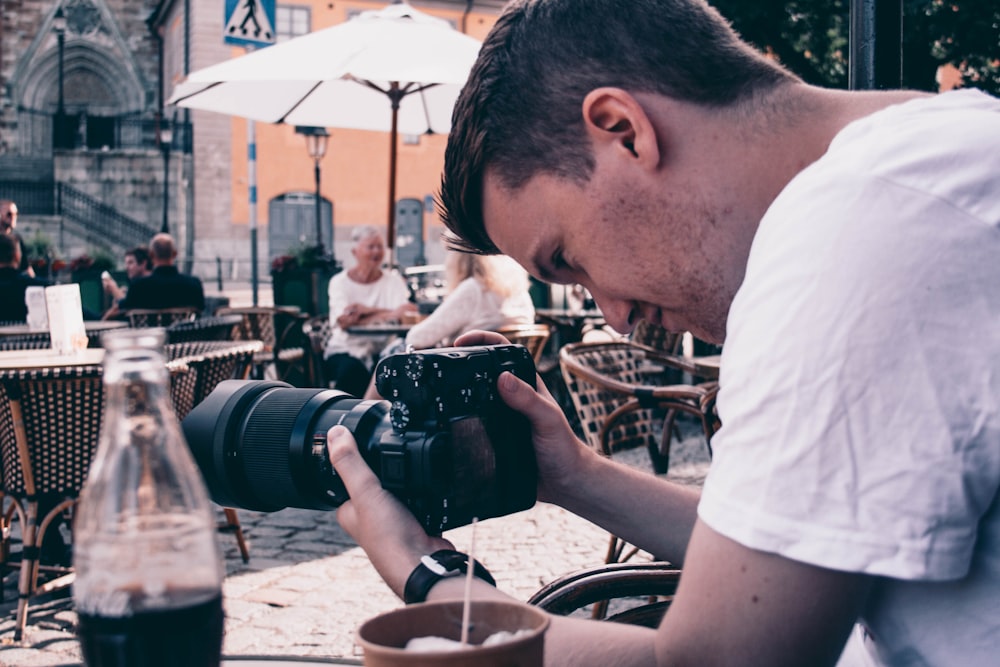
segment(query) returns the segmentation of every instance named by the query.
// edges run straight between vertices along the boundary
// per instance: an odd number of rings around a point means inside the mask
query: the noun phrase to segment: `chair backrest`
[[[131,309],[124,312],[131,327],[167,327],[178,322],[187,322],[195,319],[200,311],[194,307],[180,307],[176,308],[154,309]]]
[[[669,354],[680,354],[684,334],[669,331],[663,327],[649,322],[643,319],[638,322],[629,336],[629,342],[643,348]]]
[[[601,442],[601,428],[615,411],[625,405],[631,397],[631,386],[645,384],[645,356],[642,350],[625,342],[608,342],[586,343],[582,342],[566,345],[560,351],[560,364],[564,380],[577,412],[586,441],[596,450],[608,455],[615,449],[642,445],[648,447],[654,437],[652,409],[641,409],[622,416],[609,433],[607,446]]]
[[[234,334],[234,340],[260,340],[264,345],[266,350],[273,349],[276,342],[276,331],[275,316],[279,309],[271,307],[220,307],[215,312],[215,316],[234,315],[239,315],[241,320]]]
[[[528,324],[524,325],[512,325],[501,327],[496,330],[507,338],[511,343],[525,346],[528,350],[537,366],[541,360],[544,349],[551,335],[551,327],[546,324]]]
[[[233,314],[200,318],[188,321],[177,322],[166,328],[168,343],[177,343],[197,341],[233,341],[237,330],[242,322],[242,316]]]
[[[24,496],[46,493],[76,498],[85,480],[96,448],[103,415],[104,391],[101,366],[67,367],[0,371],[0,451],[3,491],[14,496]]]
[[[11,336],[5,336],[0,339],[0,350],[22,350],[45,349],[51,347],[50,333],[47,330],[42,332],[34,332],[21,335]]]
[[[171,371],[171,395],[178,418],[183,419],[192,408],[204,400],[219,383],[228,379],[245,379],[248,375],[254,354],[264,348],[261,341],[189,341],[188,342],[168,344],[165,349],[169,367]]]

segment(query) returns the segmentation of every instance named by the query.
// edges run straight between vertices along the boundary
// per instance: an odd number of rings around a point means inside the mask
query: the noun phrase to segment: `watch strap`
[[[454,550],[444,549],[422,557],[420,562],[409,576],[405,584],[403,598],[406,604],[424,602],[431,588],[442,579],[467,574],[469,559],[468,555]],[[473,575],[495,587],[495,580],[485,567],[477,561],[473,560]]]

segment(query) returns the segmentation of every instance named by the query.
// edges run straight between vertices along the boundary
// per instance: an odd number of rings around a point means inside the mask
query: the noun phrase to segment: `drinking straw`
[[[471,584],[473,577],[475,558],[475,549],[476,527],[478,519],[474,517],[472,520],[471,539],[464,591],[463,610],[461,637],[461,644],[465,645],[468,644],[468,639],[470,616]]]

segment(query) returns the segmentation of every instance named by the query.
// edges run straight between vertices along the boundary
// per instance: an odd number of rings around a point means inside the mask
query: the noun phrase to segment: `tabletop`
[[[114,329],[125,328],[129,326],[127,322],[111,320],[85,320],[84,325],[87,332],[100,332]],[[48,333],[48,330],[36,331],[32,331],[25,322],[25,324],[21,324],[0,326],[0,336],[17,336],[40,333]]]
[[[368,325],[358,325],[345,328],[348,333],[356,335],[375,336],[397,335],[405,336],[414,325],[406,323],[391,323],[387,322]]]
[[[69,354],[58,354],[50,349],[0,351],[0,370],[15,370],[51,367],[63,367],[97,365],[102,364],[105,352],[103,348],[88,348]]]
[[[599,320],[604,321],[604,314],[598,309],[585,309],[549,308],[536,308],[535,312],[537,317],[541,319],[552,320],[558,323],[574,323]]]

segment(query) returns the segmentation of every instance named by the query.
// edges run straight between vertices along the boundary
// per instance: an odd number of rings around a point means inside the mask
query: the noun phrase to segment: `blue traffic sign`
[[[275,25],[275,0],[225,0],[225,20],[223,34],[224,42],[229,44],[262,47],[274,44],[276,40]]]

